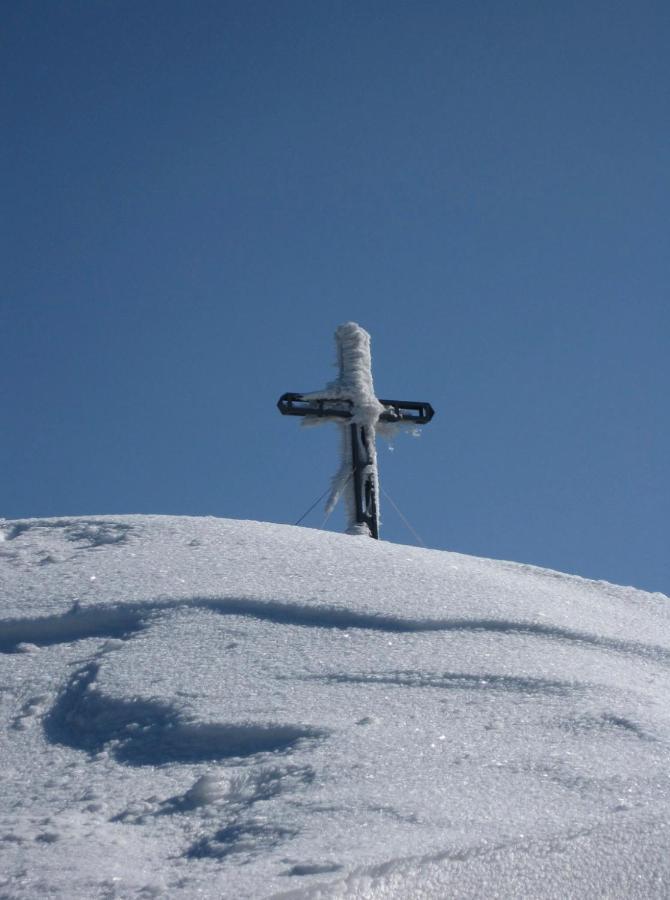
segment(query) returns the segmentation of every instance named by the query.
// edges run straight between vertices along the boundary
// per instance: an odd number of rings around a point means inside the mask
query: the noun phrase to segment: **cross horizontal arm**
[[[433,418],[434,412],[433,408],[430,403],[417,401],[400,401],[379,399],[379,401],[387,410],[380,415],[380,420],[387,422],[405,421],[415,424],[427,424]]]
[[[279,399],[277,405],[280,412],[284,415],[300,416],[325,417],[351,418],[351,401],[339,399],[309,399],[298,393],[285,393]]]
[[[321,418],[337,418],[348,419],[352,417],[352,402],[348,400],[339,398],[309,398],[297,393],[285,393],[280,398],[277,405],[280,412],[285,415],[302,416]],[[379,399],[379,403],[385,407],[385,411],[379,416],[380,420],[386,422],[409,422],[416,425],[427,424],[433,417],[434,411],[430,403],[414,401],[400,401]]]

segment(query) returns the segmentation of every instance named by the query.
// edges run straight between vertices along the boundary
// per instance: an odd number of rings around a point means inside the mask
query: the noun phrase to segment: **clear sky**
[[[280,392],[318,389],[334,375],[333,329],[353,319],[372,333],[376,389],[382,397],[430,400],[438,413],[418,441],[406,436],[379,448],[382,484],[431,547],[521,561],[670,593],[668,386],[670,154],[670,4],[665,0],[450,2],[123,0],[10,0],[3,5],[0,62],[3,131],[0,350],[3,376],[0,515],[11,517],[143,512],[225,516],[293,523],[325,488],[338,463],[335,428],[303,429],[274,408]],[[382,537],[409,543],[414,539],[384,501]],[[323,515],[315,510],[304,524],[318,527]],[[343,527],[336,514],[326,527]]]

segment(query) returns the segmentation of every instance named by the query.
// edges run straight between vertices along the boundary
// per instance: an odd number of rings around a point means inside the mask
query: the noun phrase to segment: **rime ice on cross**
[[[347,533],[368,535],[376,539],[379,535],[379,484],[375,443],[375,435],[378,423],[409,423],[413,425],[426,424],[432,419],[434,412],[430,404],[425,402],[384,400],[375,397],[371,368],[370,335],[356,323],[350,322],[338,327],[335,334],[338,353],[339,377],[322,391],[306,394],[286,393],[281,396],[277,404],[281,414],[306,417],[306,422],[333,421],[338,424],[342,437],[342,464],[334,479],[326,511],[332,510],[341,494],[345,493],[348,517]]]

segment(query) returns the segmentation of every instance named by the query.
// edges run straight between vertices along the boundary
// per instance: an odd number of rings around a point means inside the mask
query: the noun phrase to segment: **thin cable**
[[[293,525],[297,525],[301,523],[306,517],[329,492],[331,487],[328,487],[312,504],[306,511]]]
[[[426,544],[418,533],[411,524],[385,489],[382,487],[381,492],[391,504],[408,529],[414,536],[420,546],[426,548]]]

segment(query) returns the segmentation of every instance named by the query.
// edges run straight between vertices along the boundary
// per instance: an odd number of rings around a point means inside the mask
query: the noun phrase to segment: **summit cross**
[[[335,334],[340,375],[323,390],[306,394],[286,393],[281,396],[277,405],[281,414],[304,417],[306,425],[330,420],[338,424],[342,437],[342,461],[340,469],[334,478],[326,512],[331,512],[341,495],[345,494],[348,516],[347,533],[367,535],[379,539],[379,482],[375,441],[376,432],[381,422],[382,427],[405,423],[414,426],[428,424],[434,415],[433,407],[427,402],[377,399],[374,392],[371,368],[370,335],[356,323],[350,322],[338,327]]]

